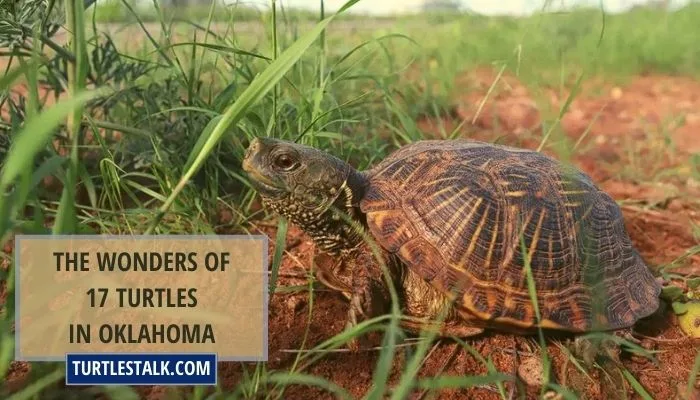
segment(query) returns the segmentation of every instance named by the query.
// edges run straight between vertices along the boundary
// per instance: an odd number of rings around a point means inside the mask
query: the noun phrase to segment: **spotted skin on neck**
[[[301,200],[292,195],[279,199],[263,198],[264,206],[285,217],[298,226],[309,235],[321,250],[331,255],[336,255],[357,248],[362,241],[362,235],[351,225],[346,221],[348,217],[364,226],[364,219],[357,204],[359,200],[347,180],[339,189],[331,188],[328,192],[333,196],[337,196],[330,206],[321,207],[316,209],[304,207]],[[344,219],[339,212],[344,213],[348,216]],[[354,190],[359,192],[359,187]]]

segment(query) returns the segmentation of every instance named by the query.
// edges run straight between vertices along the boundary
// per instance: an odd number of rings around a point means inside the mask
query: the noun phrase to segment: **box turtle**
[[[311,236],[319,248],[338,262],[319,268],[319,280],[349,297],[348,324],[353,325],[359,317],[375,316],[387,311],[390,299],[387,283],[392,282],[398,291],[405,330],[416,331],[443,315],[440,334],[466,337],[491,329],[520,332],[542,329],[573,332],[612,331],[627,328],[658,310],[661,287],[628,237],[620,208],[610,196],[598,188],[586,174],[539,152],[470,140],[426,140],[403,146],[369,170],[358,171],[345,162],[318,149],[278,139],[256,138],[249,144],[242,165],[266,206],[289,219]],[[379,263],[364,237],[368,236],[380,247],[384,264]],[[391,280],[384,280],[381,265],[387,265]],[[536,308],[529,291],[533,286],[536,293]]]

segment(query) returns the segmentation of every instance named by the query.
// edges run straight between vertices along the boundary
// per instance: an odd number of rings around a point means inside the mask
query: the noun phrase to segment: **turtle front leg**
[[[382,267],[370,249],[364,247],[359,250],[358,254],[352,256],[352,290],[346,324],[346,329],[354,328],[362,319],[368,319],[382,315],[388,312],[391,302],[390,292],[383,275]],[[353,351],[358,351],[360,347],[359,339],[356,336],[347,343],[348,348]]]

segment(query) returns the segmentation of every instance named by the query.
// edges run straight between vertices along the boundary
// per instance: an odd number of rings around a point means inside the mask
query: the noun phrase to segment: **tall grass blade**
[[[688,380],[686,391],[687,395],[689,396],[693,393],[695,384],[700,378],[700,350],[699,348],[691,371],[689,375]]]
[[[79,103],[74,106],[73,111],[69,116],[67,123],[68,136],[72,138],[70,159],[61,198],[52,229],[53,234],[76,232],[77,220],[75,206],[75,194],[79,173],[80,156],[79,152],[82,136],[81,124],[83,111],[83,104]],[[82,0],[66,0],[65,5],[68,28],[72,35],[71,42],[76,62],[68,64],[69,85],[71,94],[77,93],[84,90],[88,67],[85,28],[84,5]]]
[[[35,157],[49,142],[55,129],[73,112],[76,107],[102,95],[108,93],[107,89],[97,89],[90,91],[85,91],[63,100],[27,121],[22,129],[17,135],[8,153],[0,175],[0,194],[6,198],[0,203],[0,238],[4,241],[10,225],[9,220],[11,216],[10,210],[19,208],[24,205],[8,200],[11,198],[6,195],[11,186],[22,173],[29,178],[28,172],[32,171]],[[19,198],[13,195],[14,200]]]
[[[12,311],[6,312],[2,319],[0,319],[0,377],[6,377],[11,363],[14,359],[15,337],[11,331],[11,327],[14,323],[13,316],[14,318],[14,305],[13,298],[14,292],[15,272],[15,268],[9,268],[6,281],[8,297],[9,299],[5,306]]]
[[[36,66],[36,63],[29,61],[15,68],[3,75],[0,79],[0,91],[8,90],[15,81],[22,75],[26,75],[28,71]]]
[[[360,0],[349,0],[338,13],[331,16],[318,23],[314,28],[301,37],[285,51],[259,75],[255,78],[235,102],[225,111],[221,120],[215,127],[211,135],[195,158],[193,164],[187,170],[159,210],[158,214],[146,231],[146,235],[152,233],[179,194],[185,187],[194,174],[199,170],[206,158],[230,126],[238,122],[252,105],[262,99],[284,76],[301,57],[306,49],[310,47],[319,35],[335,17]]]
[[[397,340],[399,332],[399,318],[392,318],[389,322],[386,332],[383,338],[382,345],[383,348],[381,352],[373,374],[373,384],[372,389],[366,399],[381,399],[385,397],[387,383],[390,377],[396,350]]]
[[[104,88],[82,92],[60,101],[40,114],[27,121],[22,130],[17,134],[14,142],[8,153],[2,170],[0,174],[0,191],[5,191],[22,172],[31,168],[35,157],[38,153],[50,140],[54,131],[76,107],[82,105],[91,100],[106,94],[110,91]]]
[[[647,391],[642,385],[632,374],[629,370],[623,368],[622,373],[627,380],[635,391],[642,399],[647,400],[655,400]]]
[[[271,275],[269,285],[270,301],[275,293],[280,266],[281,266],[282,257],[286,246],[286,238],[288,225],[288,221],[284,218],[279,218],[277,231],[276,235],[275,250],[273,257],[271,269]]]

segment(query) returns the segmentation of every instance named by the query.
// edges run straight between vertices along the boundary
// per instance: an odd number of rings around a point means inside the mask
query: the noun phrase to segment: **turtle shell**
[[[359,206],[366,215],[368,227],[375,240],[387,251],[396,255],[404,264],[455,301],[455,305],[483,320],[520,328],[540,327],[576,332],[625,328],[654,312],[659,306],[660,286],[633,245],[626,231],[621,210],[611,197],[597,188],[587,175],[539,152],[468,140],[436,141],[428,140],[404,146],[367,172],[370,183]],[[535,289],[536,304],[530,289]]]

